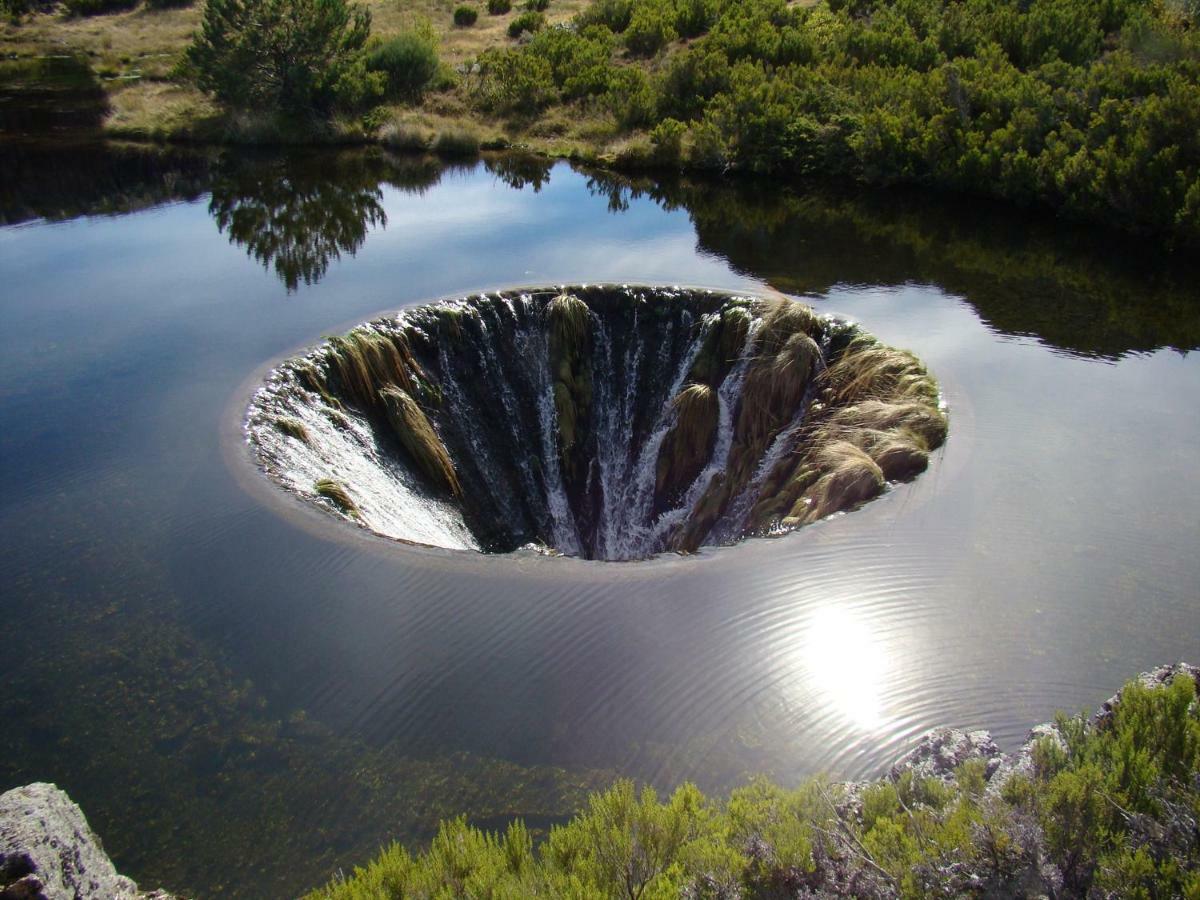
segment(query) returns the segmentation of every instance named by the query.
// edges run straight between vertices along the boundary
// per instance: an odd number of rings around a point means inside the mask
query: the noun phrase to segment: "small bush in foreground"
[[[588,806],[535,849],[529,831],[518,821],[499,834],[484,832],[459,819],[443,823],[428,850],[416,856],[395,844],[365,868],[310,895],[310,900],[354,900],[358,898],[509,897],[684,898],[830,896],[868,897],[1063,896],[1200,897],[1200,839],[1195,822],[1200,803],[1200,718],[1193,679],[1181,673],[1165,688],[1128,684],[1112,717],[1095,725],[1060,716],[1055,737],[1036,744],[1032,769],[989,784],[983,759],[971,759],[946,779],[914,777],[911,772],[850,790],[815,779],[792,791],[762,780],[734,791],[724,803],[707,798],[691,785],[683,785],[665,801],[625,780],[590,798]]]
[[[478,11],[473,6],[462,5],[455,9],[453,15],[454,24],[460,27],[468,27],[476,23],[478,16]]]

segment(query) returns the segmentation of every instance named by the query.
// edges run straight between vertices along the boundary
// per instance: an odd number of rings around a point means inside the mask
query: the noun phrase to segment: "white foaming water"
[[[811,381],[800,404],[706,535],[687,533],[703,497],[729,464],[734,450],[737,415],[763,321],[752,316],[736,360],[716,388],[717,424],[706,464],[675,500],[658,491],[659,455],[678,418],[675,400],[731,301],[743,305],[747,298],[696,292],[618,288],[576,288],[589,302],[586,373],[557,371],[566,362],[552,358],[546,307],[555,290],[486,295],[414,309],[364,327],[411,347],[421,368],[413,392],[450,457],[462,486],[461,496],[451,497],[424,477],[379,412],[355,410],[353,400],[311,390],[313,372],[337,395],[350,357],[333,355],[359,351],[322,347],[276,370],[252,402],[245,429],[265,469],[282,485],[338,514],[347,515],[317,493],[315,485],[326,478],[340,483],[355,503],[358,523],[388,537],[451,548],[507,550],[535,541],[564,554],[610,560],[642,559],[664,551],[684,536],[687,545],[733,542],[744,536],[747,518],[770,473],[798,445],[815,389]],[[574,448],[564,452],[555,392],[569,379],[580,379],[569,391],[585,391]],[[287,418],[304,426],[305,440],[288,434]],[[358,364],[373,365],[369,341]]]
[[[257,393],[247,421],[247,436],[257,447],[267,470],[286,486],[308,499],[319,500],[314,484],[325,478],[339,481],[358,508],[361,523],[372,530],[395,539],[456,549],[480,549],[477,541],[466,526],[460,511],[453,505],[429,495],[410,472],[381,448],[370,425],[352,413],[339,414],[314,393],[297,390],[294,385],[285,390],[277,377]],[[306,442],[281,432],[274,422],[281,417],[293,418],[305,428]]]

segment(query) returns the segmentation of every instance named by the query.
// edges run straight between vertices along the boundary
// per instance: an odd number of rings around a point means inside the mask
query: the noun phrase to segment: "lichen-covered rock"
[[[944,728],[931,731],[921,738],[918,744],[892,765],[889,776],[893,780],[897,780],[908,771],[917,779],[934,778],[948,783],[954,779],[956,770],[965,762],[976,759],[986,760],[984,778],[989,780],[1002,763],[1004,758],[989,732],[982,730],[967,732],[951,728]]]
[[[80,810],[67,794],[52,784],[34,783],[0,794],[0,897],[4,900],[171,900],[170,896],[161,892],[142,894],[132,880],[118,874]]]

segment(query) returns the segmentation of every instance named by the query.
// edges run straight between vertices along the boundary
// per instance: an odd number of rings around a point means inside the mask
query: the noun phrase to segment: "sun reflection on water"
[[[890,668],[890,661],[884,645],[861,618],[846,609],[827,606],[814,611],[808,623],[805,647],[805,662],[814,687],[826,703],[859,729],[874,731],[881,729],[885,723],[882,696],[884,681]]]

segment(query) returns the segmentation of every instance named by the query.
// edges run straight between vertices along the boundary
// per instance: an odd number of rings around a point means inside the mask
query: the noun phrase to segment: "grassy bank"
[[[421,35],[435,55],[434,68],[403,90],[367,90],[316,117],[223,109],[194,86],[196,72],[183,65],[185,46],[200,22],[203,5],[158,9],[143,5],[108,15],[72,18],[59,11],[37,13],[2,26],[6,56],[22,59],[66,53],[87,61],[106,97],[100,129],[111,136],[245,143],[381,141],[399,149],[434,149],[452,155],[508,145],[615,166],[757,172],[784,178],[816,177],[883,185],[901,183],[1001,199],[1184,244],[1200,242],[1200,9],[1194,0],[1032,0],[964,0],[821,0],[796,4],[778,0],[533,0],[511,6],[466,0],[472,24],[455,25],[456,0],[372,0],[366,68],[393,79],[407,62],[386,59],[391,40]]]

